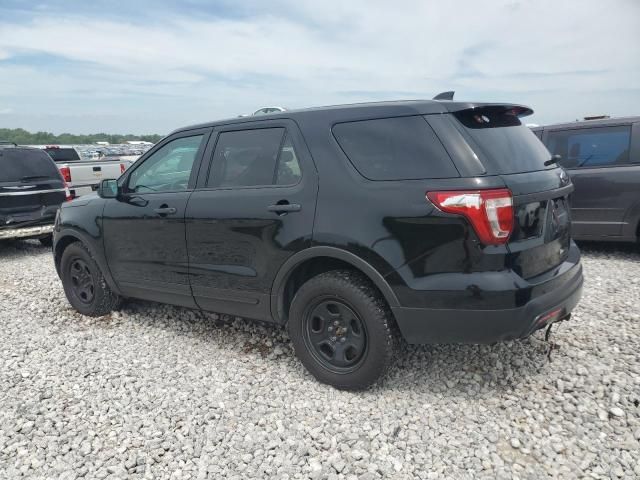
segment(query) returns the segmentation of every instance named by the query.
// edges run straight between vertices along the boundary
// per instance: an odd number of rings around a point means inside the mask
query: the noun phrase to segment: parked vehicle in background
[[[544,126],[532,129],[548,148],[551,154],[560,156],[559,163],[566,169],[576,187],[571,199],[572,231],[575,239],[586,240],[638,242],[640,238],[640,116],[623,118],[592,117],[588,120]]]
[[[267,107],[263,107],[257,110],[252,114],[255,116],[264,115],[283,112],[286,111],[286,108],[279,106],[271,106]]]
[[[50,157],[40,149],[14,146],[5,144],[0,146],[0,240],[19,238],[38,238],[44,245],[50,245],[55,215],[61,203],[70,198],[69,191],[57,167]]]
[[[82,160],[75,148],[62,146],[45,146],[44,150],[56,163],[74,198],[90,193],[95,190],[102,179],[107,178],[118,178],[134,161],[130,159],[120,159],[111,161],[99,160]]]
[[[527,336],[550,323],[566,319],[579,300],[583,281],[579,250],[571,240],[568,197],[574,187],[562,169],[549,162],[549,153],[519,118],[533,112],[526,106],[443,101],[415,101],[336,106],[233,119],[180,129],[161,141],[118,180],[103,180],[97,195],[84,196],[61,208],[54,235],[54,261],[70,304],[84,315],[107,315],[123,297],[134,297],[286,324],[297,355],[315,378],[340,388],[357,389],[372,385],[392,362],[395,329],[410,343],[488,343]]]

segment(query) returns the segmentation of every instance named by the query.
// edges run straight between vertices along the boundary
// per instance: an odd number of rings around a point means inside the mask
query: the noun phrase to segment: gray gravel
[[[379,478],[640,478],[640,250],[630,247],[588,246],[583,254],[587,277],[584,297],[571,322],[559,325],[553,337],[557,345],[550,364],[546,357],[547,347],[540,332],[528,340],[492,346],[407,347],[383,384],[365,393],[341,392],[315,382],[294,357],[285,330],[150,303],[134,302],[106,318],[92,319],[76,314],[67,304],[48,251],[34,242],[20,242],[0,247],[0,478],[120,479],[129,478],[213,479],[288,478],[374,479]]]

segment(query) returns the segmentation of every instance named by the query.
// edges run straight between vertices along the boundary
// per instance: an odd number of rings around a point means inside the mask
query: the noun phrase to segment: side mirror
[[[97,190],[98,195],[102,198],[117,198],[120,192],[120,190],[116,179],[105,179],[101,181]]]

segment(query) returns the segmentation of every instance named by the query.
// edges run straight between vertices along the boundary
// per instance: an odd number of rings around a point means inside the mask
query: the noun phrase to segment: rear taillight
[[[496,245],[506,243],[513,230],[514,224],[514,216],[512,194],[508,189],[492,189],[490,190],[458,191],[450,191],[428,192],[426,197],[443,212],[462,215],[470,222],[481,242],[488,245]]]
[[[123,174],[125,172],[126,168],[125,164],[123,163],[121,163],[120,166],[120,173]]]
[[[67,166],[63,166],[59,168],[59,169],[65,182],[70,183],[71,181],[71,177],[70,168]]]
[[[72,195],[68,186],[65,181],[64,187],[65,193],[65,201],[70,201],[74,199],[73,195]]]

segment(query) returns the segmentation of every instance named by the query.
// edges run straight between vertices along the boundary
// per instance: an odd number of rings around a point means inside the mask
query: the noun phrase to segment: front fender
[[[102,221],[102,214],[104,207],[104,201],[96,197],[82,201],[84,197],[61,207],[57,215],[53,235],[53,248],[54,260],[58,276],[60,276],[60,261],[64,250],[71,242],[80,241],[85,245],[98,265],[109,287],[117,294],[121,293],[111,274],[104,252]]]

